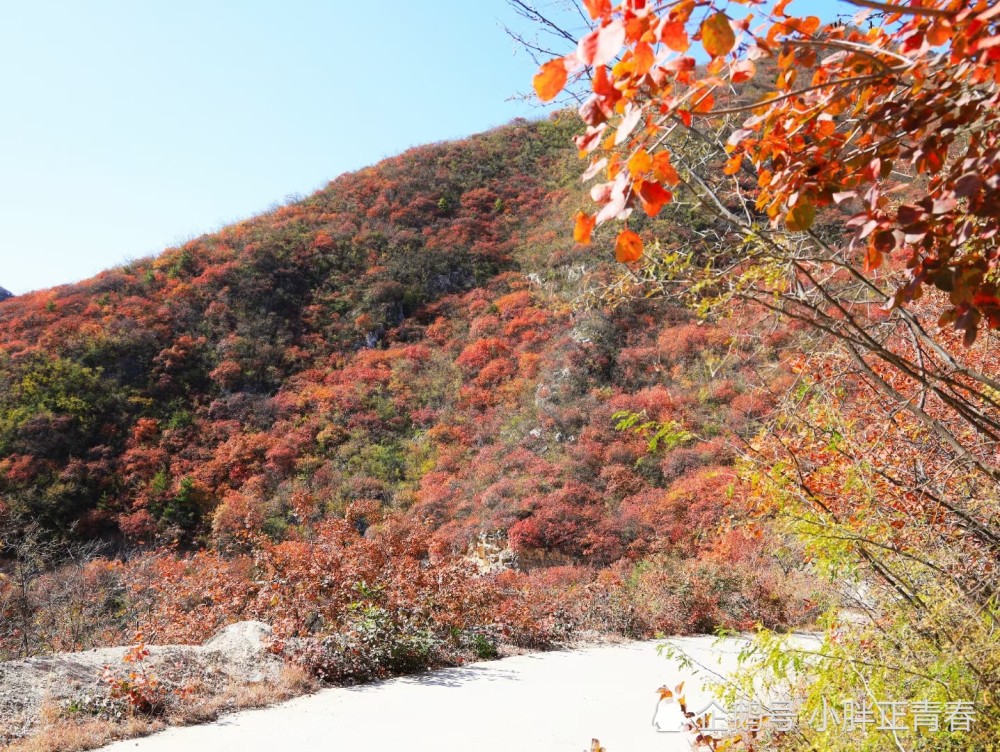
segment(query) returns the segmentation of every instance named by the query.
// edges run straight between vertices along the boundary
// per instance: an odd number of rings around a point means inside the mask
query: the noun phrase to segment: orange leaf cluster
[[[655,213],[679,178],[670,165],[670,135],[676,128],[694,128],[696,119],[737,118],[722,173],[736,179],[756,173],[757,186],[740,186],[752,192],[756,211],[774,226],[794,232],[809,232],[822,208],[851,199],[859,205],[848,226],[865,270],[873,273],[890,256],[906,260],[908,280],[896,289],[893,306],[916,300],[927,283],[948,293],[953,303],[943,318],[973,338],[980,323],[1000,327],[1000,293],[995,272],[1000,256],[1000,116],[1000,13],[985,3],[968,0],[928,0],[904,6],[856,2],[885,12],[867,19],[872,29],[862,30],[868,11],[860,13],[855,24],[823,23],[819,17],[790,14],[788,2],[779,2],[768,14],[758,3],[676,0],[655,4],[626,0],[618,4],[586,3],[596,26],[581,39],[576,51],[559,60],[564,67],[591,66],[593,94],[579,109],[587,130],[575,143],[595,163],[616,153],[629,169],[591,192],[598,206],[594,224],[625,218],[635,204]],[[924,181],[904,206],[892,203],[889,180],[910,172]],[[700,41],[712,61],[700,72],[688,52],[691,38]],[[755,101],[731,100],[725,88],[744,86],[754,80]],[[636,256],[632,236],[622,234],[616,244],[616,258]],[[739,15],[750,4],[750,16]]]

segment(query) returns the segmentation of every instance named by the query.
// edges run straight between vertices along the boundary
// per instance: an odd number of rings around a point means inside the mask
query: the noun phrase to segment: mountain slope
[[[610,567],[622,577],[645,558],[650,587],[678,593],[649,604],[658,629],[711,629],[714,624],[787,618],[759,610],[752,592],[771,592],[766,535],[741,521],[730,437],[750,431],[768,407],[768,380],[785,378],[773,366],[786,333],[761,326],[752,338],[737,337],[734,323],[698,324],[685,311],[642,300],[610,312],[571,304],[611,274],[603,255],[573,247],[568,225],[572,211],[582,200],[571,141],[572,117],[518,123],[459,142],[423,147],[337,180],[308,198],[78,284],[9,299],[0,309],[0,516],[38,521],[51,535],[99,539],[118,547],[175,542],[186,548],[213,547],[224,554],[252,550],[261,536],[272,541],[307,541],[324,520],[347,518],[360,533],[389,529],[443,556],[475,549],[486,559],[509,545],[522,567]],[[680,238],[698,228],[697,218],[685,224],[646,220],[647,229]],[[550,568],[553,583],[595,576]]]
[[[289,379],[312,368],[335,369],[363,348],[406,339],[411,315],[427,304],[495,278],[501,270],[512,268],[511,255],[517,233],[538,216],[546,190],[537,127],[520,126],[464,144],[429,147],[340,179],[308,199],[141,262],[109,271],[87,282],[9,300],[0,313],[0,336],[6,385],[0,449],[7,457],[8,493],[31,491],[30,510],[57,526],[93,511],[93,501],[104,496],[103,510],[88,521],[105,529],[112,515],[164,502],[193,464],[211,460],[208,447],[273,426],[284,414],[279,403]],[[211,502],[188,510],[181,527],[198,529]],[[211,478],[209,494],[243,485],[244,477]],[[152,446],[177,458],[137,456]],[[151,491],[148,469],[166,472]],[[556,125],[546,125],[554,142],[562,138]]]

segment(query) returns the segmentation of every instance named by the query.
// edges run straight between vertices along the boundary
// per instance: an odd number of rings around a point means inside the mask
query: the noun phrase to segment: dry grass
[[[317,690],[318,684],[302,667],[286,664],[276,682],[264,682],[249,684],[229,684],[220,691],[206,695],[193,694],[189,699],[181,701],[172,709],[167,719],[169,725],[193,725],[211,721],[226,713],[241,710],[265,707]]]
[[[95,718],[79,720],[61,716],[57,718],[46,718],[36,734],[2,748],[6,752],[80,752],[93,749],[118,740],[148,735],[167,727],[163,720],[143,718],[138,716],[130,717],[120,722],[116,722]],[[46,712],[47,716],[57,716],[58,710]]]
[[[2,748],[4,752],[81,752],[94,749],[115,741],[149,735],[170,726],[193,725],[212,721],[227,713],[248,709],[266,707],[316,690],[319,684],[300,666],[286,665],[276,681],[250,684],[229,684],[215,691],[202,687],[177,700],[164,718],[151,718],[133,714],[120,721],[69,715],[57,704],[48,704],[42,708],[39,728],[33,735]]]

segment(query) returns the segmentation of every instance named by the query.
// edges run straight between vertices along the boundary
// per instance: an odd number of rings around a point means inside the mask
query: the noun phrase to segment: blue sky
[[[359,2],[340,0],[87,0],[32,0],[4,5],[0,19],[0,284],[17,293],[81,279],[125,260],[145,256],[264,209],[291,194],[308,194],[334,177],[418,144],[468,135],[520,116],[534,117],[544,110],[510,96],[528,89],[536,66],[506,38],[500,23],[515,21],[504,0],[455,0]],[[797,9],[828,15],[836,0],[798,0]]]

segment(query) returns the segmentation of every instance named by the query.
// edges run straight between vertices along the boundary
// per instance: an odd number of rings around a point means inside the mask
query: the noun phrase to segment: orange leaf
[[[645,149],[639,149],[628,159],[627,166],[630,174],[633,178],[638,177],[650,171],[653,167],[653,159]]]
[[[653,159],[653,171],[654,175],[658,181],[675,187],[679,182],[679,176],[671,162],[669,153],[665,151],[660,151]]]
[[[620,99],[622,95],[620,91],[614,87],[614,83],[609,77],[607,69],[602,66],[597,68],[594,72],[592,87],[594,91],[599,97],[609,100],[609,104],[612,105]]]
[[[615,179],[622,170],[621,157],[619,154],[612,154],[607,165],[607,175],[609,180]]]
[[[728,17],[722,12],[718,12],[706,19],[701,26],[702,43],[706,51],[713,57],[717,57],[725,55],[732,50],[735,44],[735,36]]]
[[[660,40],[670,49],[677,52],[686,52],[690,45],[687,32],[684,23],[680,21],[666,21],[659,31]]]
[[[583,0],[585,6],[592,20],[610,15],[612,8],[610,0]]]
[[[870,244],[867,249],[864,261],[864,272],[870,272],[876,270],[882,265],[883,259],[881,252],[876,248],[874,244]]]
[[[591,236],[596,224],[596,218],[581,211],[576,216],[576,220],[574,230],[574,240],[579,243],[588,245],[591,241]]]
[[[643,41],[649,28],[651,17],[643,15],[638,16],[627,13],[624,20],[625,34],[627,42],[636,42]],[[646,39],[646,41],[654,41],[651,39]],[[641,3],[647,0],[640,0]],[[636,0],[630,0],[631,3]]]
[[[820,18],[814,16],[810,16],[803,19],[803,23],[799,31],[804,34],[811,35],[817,31],[821,24]]]
[[[776,82],[776,87],[780,90],[789,90],[797,77],[797,70],[793,68],[790,68],[779,73]]]
[[[664,188],[658,183],[650,181],[644,181],[640,187],[639,194],[642,202],[643,208],[647,215],[652,217],[659,213],[663,205],[670,202],[673,197],[672,193]]]
[[[786,24],[804,36],[812,35],[820,26],[821,21],[818,17],[812,16],[802,18],[791,18]]]
[[[951,38],[953,31],[947,21],[937,21],[930,26],[927,32],[927,40],[933,46],[939,46],[947,43]]]
[[[533,79],[533,85],[537,95],[543,101],[548,101],[556,97],[564,87],[567,81],[567,73],[564,59],[559,58],[546,62]]]
[[[692,112],[703,113],[709,113],[716,102],[714,96],[710,91],[698,97],[695,104],[692,108]]]
[[[650,45],[644,42],[640,42],[634,47],[633,58],[634,71],[636,75],[642,76],[649,72],[655,62],[655,56]]]
[[[643,249],[643,243],[640,237],[634,232],[630,230],[623,230],[618,236],[616,242],[615,249],[616,261],[623,263],[628,263],[637,261],[642,257]]]
[[[743,158],[742,154],[737,152],[728,159],[724,167],[723,171],[725,175],[735,175],[741,168]]]

